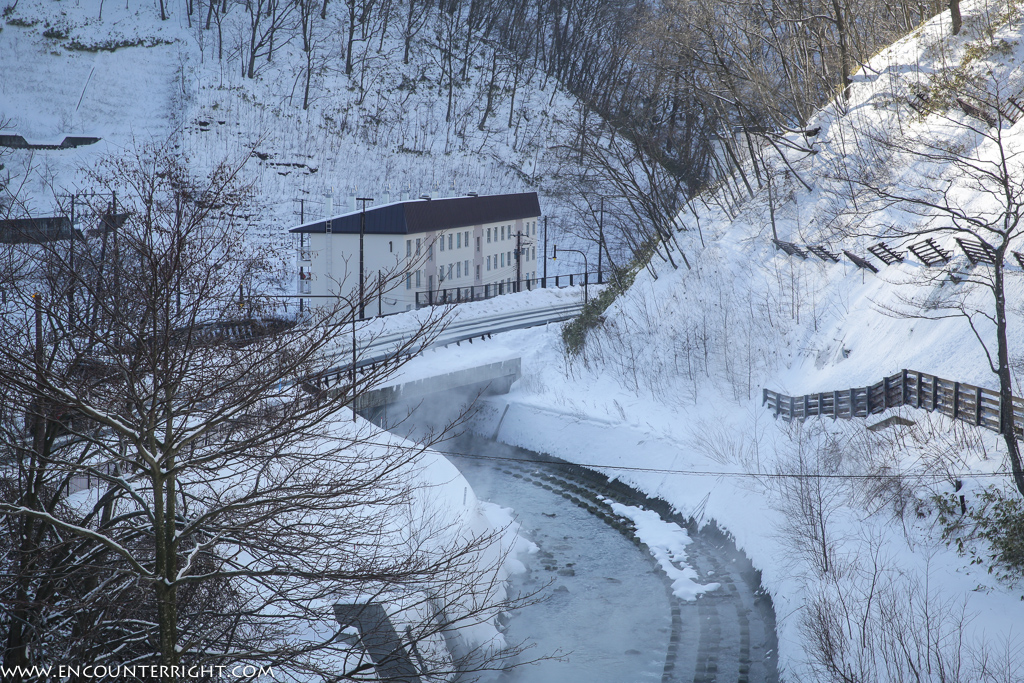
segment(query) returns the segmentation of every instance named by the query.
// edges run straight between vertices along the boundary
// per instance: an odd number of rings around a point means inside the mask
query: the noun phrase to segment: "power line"
[[[1006,471],[960,474],[953,475],[935,472],[915,474],[910,473],[848,474],[790,473],[725,472],[704,470],[686,470],[577,462],[564,461],[558,462],[530,459],[443,450],[424,446],[430,450],[443,455],[491,461],[500,461],[536,465],[557,465],[566,464],[598,470],[609,470],[694,476],[764,479],[785,479],[862,480],[895,479],[909,476],[922,478],[945,479],[955,478],[1008,476],[1013,473]],[[363,442],[372,445],[394,447],[395,444],[375,442]]]

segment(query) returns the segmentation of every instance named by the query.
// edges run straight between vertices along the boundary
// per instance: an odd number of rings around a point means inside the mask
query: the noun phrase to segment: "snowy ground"
[[[948,272],[982,274],[983,265],[972,270],[950,234],[936,236],[938,243],[956,254],[950,267],[929,270],[913,259],[869,273],[849,263],[789,257],[773,248],[767,191],[763,187],[752,199],[706,198],[680,217],[684,247],[695,270],[675,271],[657,262],[657,279],[642,272],[632,290],[611,307],[602,328],[591,336],[583,356],[571,361],[564,356],[557,326],[502,335],[479,348],[438,350],[427,362],[436,367],[490,353],[522,357],[524,376],[509,395],[490,398],[473,427],[488,436],[500,425],[500,440],[598,468],[670,503],[685,514],[724,525],[763,572],[763,582],[774,598],[779,622],[781,665],[787,680],[820,680],[809,652],[808,620],[824,595],[876,626],[887,619],[908,634],[930,633],[950,656],[962,657],[961,679],[981,680],[974,658],[987,646],[989,661],[1012,660],[1004,680],[1021,680],[1021,641],[1014,627],[1023,615],[1024,586],[990,572],[984,544],[969,545],[964,556],[944,541],[933,494],[951,499],[955,479],[963,480],[968,506],[977,505],[982,488],[998,485],[1009,491],[1007,458],[996,436],[908,408],[900,414],[918,424],[870,432],[864,429],[888,415],[853,421],[812,420],[800,427],[773,421],[761,404],[762,387],[793,394],[863,387],[906,368],[987,387],[996,386],[981,345],[964,318],[930,320],[891,314],[908,301],[941,301],[951,294],[972,305],[985,306],[983,295],[948,278]],[[894,120],[892,92],[908,88],[909,72],[939,73],[950,63],[990,71],[992,82],[1015,88],[1021,85],[1024,50],[1019,21],[1011,21],[986,35],[982,22],[1003,10],[979,2],[966,5],[965,33],[949,37],[948,13],[876,57],[856,78],[849,106],[826,109],[809,127],[821,126],[811,156],[789,152],[790,171],[775,157],[775,225],[780,239],[862,254],[893,226],[935,225],[943,218],[891,208],[864,213],[843,238],[838,229],[851,221],[841,181],[834,180],[836,164],[869,164],[875,157],[853,144],[867,128],[900,124],[920,134],[960,135],[982,160],[993,151],[956,125],[958,110],[928,118],[907,110]],[[820,552],[806,516],[792,504],[804,482],[812,480],[828,551]],[[954,198],[978,216],[990,209],[991,198],[962,182]],[[1024,122],[1003,124],[1002,140],[1015,155],[1024,143]],[[1010,324],[1010,343],[1019,350],[1024,342],[1024,316],[1014,307]],[[1012,301],[1024,297],[1024,283],[1015,264],[1007,266]],[[904,183],[935,168],[896,165]],[[865,633],[866,643],[890,642],[894,634]],[[980,336],[991,344],[991,331],[980,324]],[[917,240],[891,240],[895,249]]]
[[[492,434],[499,423],[505,441],[603,469],[699,519],[717,519],[762,570],[778,612],[782,667],[790,679],[814,680],[801,621],[821,593],[856,596],[870,577],[885,578],[910,617],[927,607],[949,616],[966,602],[968,642],[984,640],[1016,657],[1020,643],[1012,628],[1021,616],[1022,585],[1001,580],[943,543],[930,495],[952,493],[952,479],[963,479],[969,503],[981,487],[1006,479],[985,474],[1007,469],[994,435],[955,432],[947,422],[906,411],[919,427],[868,433],[863,422],[809,423],[801,430],[773,422],[759,404],[763,386],[792,394],[865,386],[905,368],[990,387],[994,381],[975,335],[962,319],[931,320],[885,315],[909,298],[939,303],[951,294],[978,304],[977,296],[943,275],[921,286],[923,267],[912,260],[882,269],[877,276],[840,263],[790,258],[772,248],[772,212],[779,239],[861,253],[894,225],[928,226],[940,218],[904,210],[850,207],[836,168],[869,166],[877,159],[860,148],[867,132],[884,128],[942,134],[949,120],[917,114],[901,103],[918,81],[965,64],[1012,92],[1020,88],[1024,55],[1019,16],[987,33],[983,23],[1002,14],[1002,5],[976,0],[965,4],[965,34],[949,37],[948,13],[876,57],[856,75],[849,104],[826,109],[807,128],[822,127],[815,139],[793,136],[793,144],[813,147],[814,153],[769,157],[775,180],[772,211],[765,186],[740,202],[721,194],[698,202],[679,219],[693,271],[675,271],[658,262],[658,278],[642,272],[632,290],[612,307],[580,360],[565,359],[557,327],[512,332],[486,343],[441,349],[417,361],[438,369],[474,354],[523,358],[524,376],[508,396],[491,399],[476,420],[481,433]],[[291,80],[270,71],[254,83],[218,66],[207,46],[198,53],[177,14],[161,24],[151,4],[126,12],[107,2],[102,21],[92,19],[92,3],[20,0],[16,16],[30,26],[4,25],[0,39],[0,115],[14,118],[11,130],[39,143],[68,134],[96,134],[105,141],[79,150],[16,153],[3,160],[12,174],[34,168],[28,188],[33,208],[50,209],[54,194],[81,183],[74,169],[105,151],[131,147],[133,138],[160,139],[177,132],[198,170],[247,144],[268,156],[252,169],[263,190],[264,221],[253,220],[253,232],[283,250],[279,286],[292,286],[284,228],[296,222],[297,197],[309,197],[310,212],[328,185],[343,194],[363,186],[399,192],[426,189],[512,190],[523,186],[519,172],[537,173],[547,134],[572,106],[559,96],[538,92],[531,135],[501,130],[447,150],[451,138],[430,112],[431,93],[421,93],[425,136],[408,132],[418,151],[431,147],[431,155],[381,152],[369,123],[353,123],[354,134],[338,135],[328,120],[351,105],[351,94],[338,82],[321,83],[326,100],[310,115],[300,115],[277,84]],[[860,479],[817,479],[830,545],[830,571],[823,571],[791,505],[791,480],[767,474],[880,474],[890,487],[872,488]],[[70,54],[43,31],[63,11],[69,38],[87,41],[122,32],[156,46]],[[963,185],[957,198],[980,215],[990,198]],[[1003,128],[1007,149],[1017,154],[1024,143],[1024,121]],[[888,169],[890,179],[927,173],[929,169],[901,160]],[[1024,343],[1021,311],[1014,310],[1009,333],[1015,349]],[[1011,266],[1011,301],[1024,299],[1024,284]],[[964,147],[990,159],[991,145],[964,137]],[[499,151],[482,164],[475,150],[485,142]],[[952,271],[967,269],[963,255],[955,257]],[[938,242],[958,254],[948,234]],[[289,172],[273,163],[303,163]]]
[[[218,60],[218,30],[186,15],[186,0],[167,0],[169,19],[161,21],[157,3],[96,3],[79,0],[23,0],[12,4],[0,27],[0,133],[21,135],[31,144],[59,143],[67,135],[99,136],[100,142],[74,149],[1,151],[19,197],[16,213],[51,214],[69,210],[67,194],[96,191],[82,172],[102,157],[156,143],[183,157],[197,175],[206,174],[220,162],[245,163],[244,176],[254,183],[257,200],[247,216],[249,239],[279,254],[281,267],[270,283],[289,293],[294,292],[294,252],[288,229],[325,211],[325,194],[333,191],[335,211],[353,209],[356,193],[375,197],[378,204],[426,192],[439,196],[515,192],[540,189],[553,240],[559,235],[564,206],[543,188],[558,185],[554,152],[567,132],[577,104],[551,81],[527,69],[512,99],[503,82],[494,98],[492,114],[481,127],[490,51],[484,46],[466,81],[455,89],[452,121],[446,121],[445,97],[440,96],[441,75],[430,42],[430,25],[415,41],[409,65],[401,62],[403,43],[396,21],[383,40],[356,40],[360,67],[350,76],[336,66],[336,53],[321,50],[310,108],[303,111],[301,93],[305,62],[300,39],[281,41],[273,61],[261,60],[255,79],[242,77],[237,46],[249,20],[243,6],[231,2],[224,18],[225,56]],[[344,33],[345,5],[331,3],[320,40]],[[570,259],[550,265],[551,274],[580,270]],[[84,225],[89,220],[81,200],[77,208]]]

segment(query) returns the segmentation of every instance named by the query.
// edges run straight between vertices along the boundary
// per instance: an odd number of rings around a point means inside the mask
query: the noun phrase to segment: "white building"
[[[400,201],[379,206],[367,206],[365,213],[356,211],[299,226],[290,231],[298,236],[299,294],[306,295],[306,305],[335,305],[339,296],[353,302],[359,300],[360,229],[365,219],[363,238],[363,282],[365,317],[407,310],[441,300],[481,298],[518,289],[517,283],[538,277],[537,226],[541,211],[536,192],[514,194]]]

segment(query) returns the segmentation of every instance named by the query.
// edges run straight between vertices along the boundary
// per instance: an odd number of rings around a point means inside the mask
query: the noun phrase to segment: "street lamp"
[[[588,278],[589,268],[586,255],[583,251],[572,249],[563,249],[563,252],[571,252],[580,254],[583,258],[585,267],[584,279],[585,305],[589,302],[588,286],[589,276]],[[553,246],[553,253],[552,260],[557,260],[557,255],[558,249],[557,244]]]
[[[367,201],[373,201],[373,198],[357,198],[356,201],[363,201],[360,224],[359,251],[359,319],[365,319],[364,294],[364,245],[365,223],[365,209]],[[352,358],[350,375],[352,396],[355,397],[356,379],[357,346],[356,333],[356,316],[353,311],[352,326]],[[353,406],[353,422],[356,422],[356,412]]]
[[[364,246],[365,224],[365,210],[367,201],[373,201],[373,198],[357,197],[356,200],[362,202],[362,207],[360,225],[359,248],[359,315],[360,319],[365,319],[365,313],[364,272]]]

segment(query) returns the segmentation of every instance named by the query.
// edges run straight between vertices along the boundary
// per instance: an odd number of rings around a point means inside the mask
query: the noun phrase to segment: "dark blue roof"
[[[414,200],[389,204],[378,207],[367,207],[365,234],[407,234],[466,227],[490,223],[537,217],[541,214],[537,192],[427,200]],[[358,234],[360,230],[361,212],[356,211],[331,218],[331,233]],[[326,233],[326,220],[321,220],[290,229],[294,233]]]

